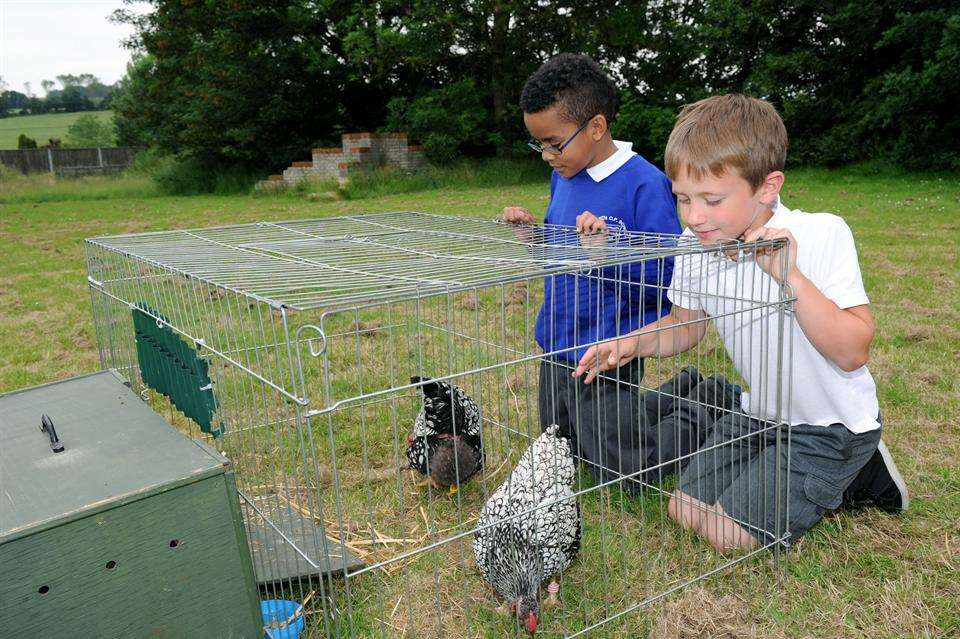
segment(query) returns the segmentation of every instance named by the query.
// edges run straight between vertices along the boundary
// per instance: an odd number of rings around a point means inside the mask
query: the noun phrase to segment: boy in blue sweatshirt
[[[658,459],[656,433],[644,428],[640,415],[639,383],[643,375],[643,360],[637,360],[606,375],[597,385],[583,386],[570,377],[589,344],[628,333],[667,314],[672,306],[666,296],[673,260],[667,259],[606,268],[602,273],[553,275],[545,278],[544,301],[536,321],[536,339],[546,356],[541,360],[538,403],[541,429],[553,423],[561,425],[561,433],[570,437],[578,454],[599,480],[606,481],[641,470]],[[631,144],[613,140],[609,128],[617,113],[617,92],[613,83],[593,60],[583,55],[561,54],[548,61],[526,80],[520,103],[531,139],[528,145],[552,167],[549,204],[543,222],[574,227],[584,235],[633,231],[680,234],[680,227],[670,182],[662,171],[631,150]],[[507,206],[502,213],[503,221],[529,225],[536,221],[528,209]]]

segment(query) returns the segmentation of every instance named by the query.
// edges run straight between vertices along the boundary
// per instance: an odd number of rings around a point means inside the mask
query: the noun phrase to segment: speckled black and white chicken
[[[535,633],[540,614],[539,591],[541,583],[548,578],[553,578],[566,569],[579,551],[581,534],[581,513],[573,489],[575,467],[568,438],[557,436],[559,427],[551,424],[524,453],[510,476],[490,497],[480,515],[473,545],[480,571],[493,588],[504,600],[504,605],[517,616],[528,632]],[[545,604],[555,604],[558,585],[551,579]]]
[[[411,377],[411,383],[422,383],[423,404],[407,440],[407,457],[411,468],[428,477],[427,482],[436,489],[449,486],[452,491],[482,469],[484,460],[481,437],[481,415],[479,405],[457,385],[424,377]]]

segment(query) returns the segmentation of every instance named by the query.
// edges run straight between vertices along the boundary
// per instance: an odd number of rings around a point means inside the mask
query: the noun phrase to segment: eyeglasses
[[[540,154],[545,152],[552,155],[560,155],[563,151],[589,123],[589,119],[580,125],[568,139],[558,146],[551,144],[544,145],[534,139],[529,140],[527,144],[532,150]]]

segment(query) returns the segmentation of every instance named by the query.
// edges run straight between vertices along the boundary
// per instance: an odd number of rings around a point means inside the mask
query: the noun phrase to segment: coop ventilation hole
[[[116,568],[117,563],[115,560],[111,560],[106,563],[105,568],[108,570],[112,570]]]
[[[38,590],[38,594],[44,595],[48,593],[50,589],[48,585],[42,585]]]
[[[177,548],[180,544],[179,540],[175,539],[171,539],[169,543],[169,547],[172,548]]]

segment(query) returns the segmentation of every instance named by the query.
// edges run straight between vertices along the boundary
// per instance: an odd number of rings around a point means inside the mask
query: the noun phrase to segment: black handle
[[[47,414],[43,414],[41,418],[41,423],[40,430],[49,436],[51,448],[54,453],[58,453],[64,451],[64,446],[58,437],[53,423]]]

